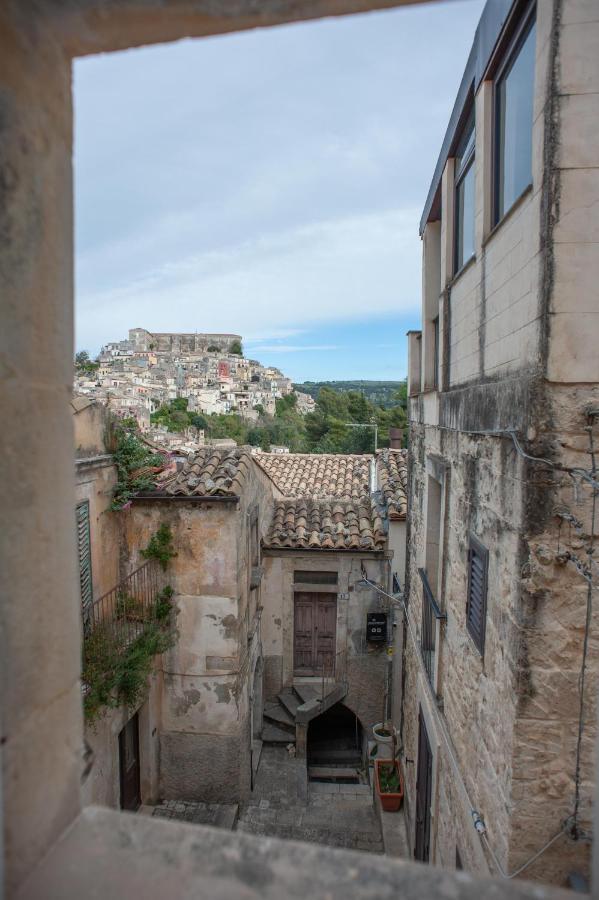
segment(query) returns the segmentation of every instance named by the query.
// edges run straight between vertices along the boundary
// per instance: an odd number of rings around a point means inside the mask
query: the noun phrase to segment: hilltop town
[[[142,328],[129,329],[128,339],[109,343],[102,348],[96,362],[89,361],[86,354],[77,356],[74,393],[104,403],[117,417],[135,417],[141,430],[150,430],[151,415],[173,400],[184,399],[187,412],[209,415],[235,413],[249,422],[257,422],[260,415],[274,415],[276,401],[294,393],[292,382],[278,369],[244,357],[241,336],[236,334],[182,333],[152,333]],[[314,410],[316,401],[309,395],[295,390],[297,412],[304,414]],[[157,435],[165,441],[167,435]],[[194,439],[203,437],[195,433]]]

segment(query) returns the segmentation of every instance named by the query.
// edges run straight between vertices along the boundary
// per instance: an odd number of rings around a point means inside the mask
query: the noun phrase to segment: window
[[[84,619],[86,621],[90,613],[93,599],[92,584],[91,550],[90,529],[89,500],[77,504],[76,510],[76,519],[81,601]]]
[[[455,161],[455,252],[454,268],[456,273],[475,255],[474,240],[475,236],[474,221],[475,192],[474,173],[475,138],[474,109],[469,117],[456,150]]]
[[[487,593],[488,551],[477,539],[471,536],[468,554],[468,580],[466,618],[467,628],[478,650],[482,656],[484,652],[486,625]]]
[[[312,571],[298,570],[294,572],[294,583],[299,584],[325,584],[336,585],[338,580],[338,576],[337,572],[331,571]]]
[[[532,144],[533,98],[535,56],[535,27],[534,19],[526,22],[524,29],[516,36],[513,48],[496,80],[495,97],[495,224],[501,219],[532,181]]]

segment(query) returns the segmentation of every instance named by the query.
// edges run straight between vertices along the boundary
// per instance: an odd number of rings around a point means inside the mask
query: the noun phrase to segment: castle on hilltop
[[[242,340],[241,335],[233,334],[185,333],[152,333],[142,328],[129,329],[129,340],[137,351],[144,351],[153,350],[177,353],[191,353],[197,351],[205,351],[210,347],[217,347],[224,352],[228,351],[233,342]]]

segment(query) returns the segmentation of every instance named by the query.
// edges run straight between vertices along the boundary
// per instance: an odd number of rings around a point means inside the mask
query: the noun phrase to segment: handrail
[[[99,628],[111,633],[113,637],[125,645],[143,629],[144,624],[152,620],[155,616],[157,597],[163,585],[162,573],[155,560],[149,560],[92,603],[84,612],[84,637],[89,637]]]

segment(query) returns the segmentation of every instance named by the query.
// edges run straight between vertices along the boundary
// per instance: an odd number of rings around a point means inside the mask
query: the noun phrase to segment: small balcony
[[[428,580],[426,572],[422,567],[418,569],[422,584],[422,612],[420,642],[421,654],[428,679],[436,696],[437,693],[437,671],[436,661],[439,642],[440,624],[448,618],[441,611],[436,601]]]
[[[156,561],[150,560],[85,609],[83,615],[84,636],[82,658],[82,684],[85,715],[88,722],[94,720],[102,708],[125,704],[132,705],[139,700],[145,690],[153,658],[173,645],[175,634],[172,619],[172,589],[164,584],[164,575]]]

